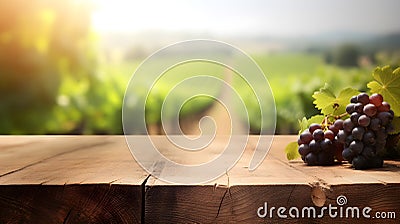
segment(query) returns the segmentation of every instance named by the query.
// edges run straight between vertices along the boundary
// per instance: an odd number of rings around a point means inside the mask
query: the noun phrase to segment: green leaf
[[[388,133],[390,134],[396,134],[400,133],[400,117],[394,117],[392,121],[393,129],[394,130]]]
[[[286,154],[288,160],[292,160],[296,159],[300,157],[300,154],[298,152],[298,146],[297,142],[291,142],[286,146],[285,150]]]
[[[390,66],[386,66],[382,68],[377,67],[373,73],[373,77],[375,80],[368,83],[367,85],[372,93],[378,93],[382,95],[385,101],[390,104],[392,109],[396,115],[400,115],[400,67],[393,71]]]
[[[305,117],[302,118],[302,120],[299,120],[300,129],[299,134],[301,134],[304,130],[308,129],[308,128],[312,123],[316,123],[321,124],[321,122],[324,120],[325,116],[321,115],[317,115],[313,116],[308,119]]]
[[[336,96],[333,89],[330,85],[326,83],[325,86],[318,91],[314,92],[313,96],[314,100],[315,107],[320,110],[322,114],[327,115],[331,114],[335,115],[339,115],[345,113],[345,108],[350,102],[350,98],[355,95],[359,94],[359,91],[353,88],[348,87],[340,91],[338,95]]]
[[[308,128],[308,121],[306,117],[303,117],[302,120],[297,121],[299,122],[299,128],[300,126],[299,133],[298,132],[299,136],[302,132]]]

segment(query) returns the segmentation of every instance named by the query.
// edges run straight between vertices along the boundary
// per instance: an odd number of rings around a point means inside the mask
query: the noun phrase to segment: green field
[[[317,112],[313,107],[311,94],[327,82],[331,84],[337,89],[347,86],[351,83],[359,84],[352,87],[361,88],[369,78],[371,69],[345,69],[325,64],[321,56],[302,53],[276,53],[274,54],[256,55],[252,56],[265,74],[271,86],[277,109],[277,133],[294,133],[297,129],[297,121],[304,116],[311,116]],[[129,79],[141,62],[139,61],[111,63],[102,63],[98,69],[99,80],[91,101],[85,105],[91,105],[87,114],[91,116],[86,125],[89,129],[84,133],[95,133],[102,129],[106,133],[122,134],[121,123],[121,113],[122,101]],[[209,75],[217,78],[224,79],[224,68],[215,64],[205,63],[193,63],[181,65],[170,70],[155,82],[154,88],[149,92],[146,108],[146,121],[150,124],[156,124],[160,122],[160,115],[161,105],[167,95],[174,86],[192,75]],[[207,89],[215,95],[219,94],[221,86],[218,82],[212,80],[208,82],[202,82],[197,85],[182,85],[173,91],[174,95],[170,97],[173,107],[179,107],[187,97],[197,93],[203,89]],[[252,131],[256,133],[258,129],[259,113],[257,102],[249,95],[249,91],[242,88],[242,84],[233,80],[233,86],[238,89],[245,102],[249,112]],[[212,98],[200,97],[184,104],[180,111],[182,116],[193,114],[203,110],[213,102]],[[67,128],[69,122],[83,118],[79,113],[79,105],[71,105],[63,111],[68,110],[69,117],[60,117],[59,121]],[[78,86],[73,82],[64,82],[61,94],[64,90],[66,95],[79,97],[79,92],[88,87]],[[134,89],[131,93],[144,98],[147,91],[143,89]],[[151,81],[144,76],[138,81],[143,83]],[[136,109],[141,110],[140,105],[130,105]],[[169,115],[166,107],[167,114],[166,119],[171,118],[174,114]]]

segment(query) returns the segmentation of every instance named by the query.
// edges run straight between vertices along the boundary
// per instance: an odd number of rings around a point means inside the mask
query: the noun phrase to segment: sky
[[[147,0],[121,1],[99,0],[95,1],[96,7],[92,20],[95,30],[102,32],[119,32],[136,33],[144,31],[164,31],[175,32],[182,31],[188,33],[200,33],[236,35],[249,35],[294,36],[309,36],[323,33],[342,32],[381,34],[400,32],[400,0],[338,0],[334,1],[322,0],[216,0]]]

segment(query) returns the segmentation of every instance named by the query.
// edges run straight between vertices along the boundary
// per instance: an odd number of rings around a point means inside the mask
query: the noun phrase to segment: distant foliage
[[[65,0],[58,1],[44,0],[17,0],[15,1],[0,1],[0,130],[0,134],[40,134],[62,131],[67,133],[72,131],[80,125],[81,117],[72,113],[68,115],[62,110],[54,111],[55,106],[68,106],[65,111],[71,111],[71,107],[87,100],[87,96],[95,82],[96,54],[93,47],[93,36],[90,30],[90,8],[88,4]],[[68,85],[68,81],[75,82],[74,94],[77,98],[71,98],[71,89],[69,93],[62,85]],[[88,91],[79,90],[78,87],[87,88]]]
[[[329,64],[330,63],[344,67],[354,67],[358,66],[358,61],[361,54],[360,50],[357,45],[351,44],[343,44],[334,49],[326,54],[325,58]]]

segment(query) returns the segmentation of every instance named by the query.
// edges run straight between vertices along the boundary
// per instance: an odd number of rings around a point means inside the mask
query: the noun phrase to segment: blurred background
[[[220,40],[232,44],[246,52],[258,63],[270,82],[277,106],[277,122],[276,133],[281,134],[292,134],[298,131],[298,119],[316,114],[311,95],[327,82],[339,89],[349,86],[366,91],[366,84],[371,78],[371,73],[376,66],[391,65],[396,67],[400,65],[400,2],[396,0],[359,0],[343,1],[309,0],[294,1],[284,0],[183,1],[177,0],[151,1],[29,0],[0,1],[0,134],[122,134],[121,110],[124,93],[130,77],[143,60],[160,48],[178,41],[203,38]],[[159,109],[168,91],[155,91],[146,105],[146,120],[151,134],[161,134]],[[181,114],[183,126],[197,125],[192,121],[209,110],[216,110],[212,99],[203,99],[196,102],[188,103]],[[160,90],[169,86],[169,79],[162,79],[158,84]],[[251,133],[257,133],[259,126],[251,125]],[[138,96],[144,97],[143,90],[137,90]],[[249,123],[257,124],[256,120]]]

